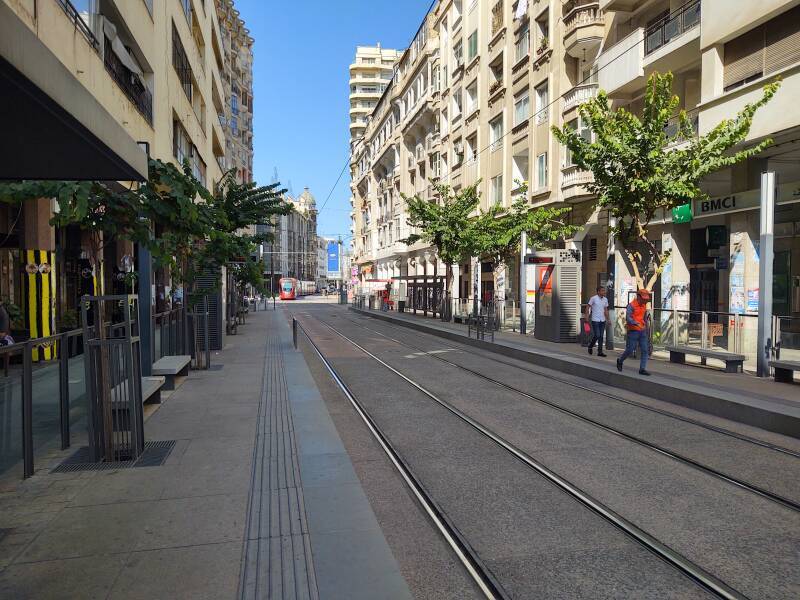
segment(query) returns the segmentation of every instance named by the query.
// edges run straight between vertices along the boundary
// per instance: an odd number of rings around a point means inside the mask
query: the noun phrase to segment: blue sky
[[[284,186],[290,181],[296,195],[307,185],[321,206],[348,158],[349,148],[349,65],[353,62],[356,45],[373,45],[379,42],[386,48],[405,48],[417,30],[431,0],[235,0],[236,4],[255,41],[254,50],[254,177],[260,183],[270,183],[275,167]],[[349,172],[346,171],[319,217],[318,233],[349,235]]]

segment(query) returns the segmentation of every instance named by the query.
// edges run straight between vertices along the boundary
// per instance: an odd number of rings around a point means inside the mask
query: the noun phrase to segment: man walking
[[[609,313],[608,308],[609,304],[606,295],[606,288],[601,286],[596,289],[596,295],[592,296],[588,302],[586,312],[586,320],[590,322],[592,336],[588,348],[588,353],[593,355],[593,348],[596,341],[598,345],[598,357],[604,357],[608,356],[604,352],[603,340]]]
[[[649,348],[649,342],[646,319],[646,313],[647,305],[650,299],[650,292],[645,289],[639,289],[635,298],[628,305],[626,311],[627,336],[626,343],[626,349],[618,359],[616,364],[618,371],[622,371],[624,360],[635,351],[638,345],[640,353],[640,363],[639,374],[647,377],[651,374],[646,370]]]

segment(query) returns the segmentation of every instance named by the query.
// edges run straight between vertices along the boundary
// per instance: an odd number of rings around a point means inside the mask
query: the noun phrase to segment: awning
[[[147,157],[143,149],[59,60],[16,15],[5,3],[0,2],[0,116],[3,139],[0,145],[0,179],[46,179],[124,181],[145,180],[147,176]]]

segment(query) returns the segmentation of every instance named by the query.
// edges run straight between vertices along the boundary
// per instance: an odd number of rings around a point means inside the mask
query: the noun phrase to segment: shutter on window
[[[792,65],[800,61],[800,7],[797,7],[766,23],[766,38],[765,67],[764,74],[767,75]]]
[[[764,27],[758,27],[725,44],[724,53],[724,71],[723,84],[725,88],[763,73],[764,39]]]

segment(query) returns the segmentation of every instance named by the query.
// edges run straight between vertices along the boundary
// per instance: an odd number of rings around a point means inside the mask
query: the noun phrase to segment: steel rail
[[[540,376],[549,378],[555,381],[627,404],[684,422],[750,443],[796,458],[800,458],[800,452],[759,439],[711,424],[687,417],[621,397],[614,394],[589,387],[555,376],[549,375],[533,369],[491,356],[485,355],[464,346],[461,351]],[[402,344],[402,342],[350,319],[345,319],[351,322]],[[455,340],[450,340],[463,346],[463,342]],[[491,354],[491,350],[486,350],[486,354]],[[368,314],[364,315],[370,318],[375,318]]]
[[[720,598],[731,600],[747,600],[746,596],[728,585],[698,565],[674,550],[577,487],[570,482],[529,455],[493,432],[474,419],[435,395],[420,384],[405,375],[327,323],[320,320],[323,324],[337,335],[399,377],[505,450],[584,506],[600,516],[709,592]]]
[[[491,600],[511,598],[502,587],[459,531],[437,504],[431,495],[415,475],[406,462],[383,433],[324,355],[300,322],[293,316],[293,321],[303,334],[326,369],[356,411],[415,497],[418,502],[487,599]]]
[[[642,446],[662,455],[722,480],[739,488],[781,505],[791,510],[800,512],[800,503],[730,475],[678,453],[660,446],[640,437],[620,430],[553,402],[517,388],[513,386],[472,369],[446,359],[409,343],[400,341],[371,328],[361,325],[354,321],[346,319],[350,322],[384,337],[398,344],[417,351],[435,359],[462,370],[512,392],[545,405],[605,431]],[[547,378],[546,374],[541,376]]]

